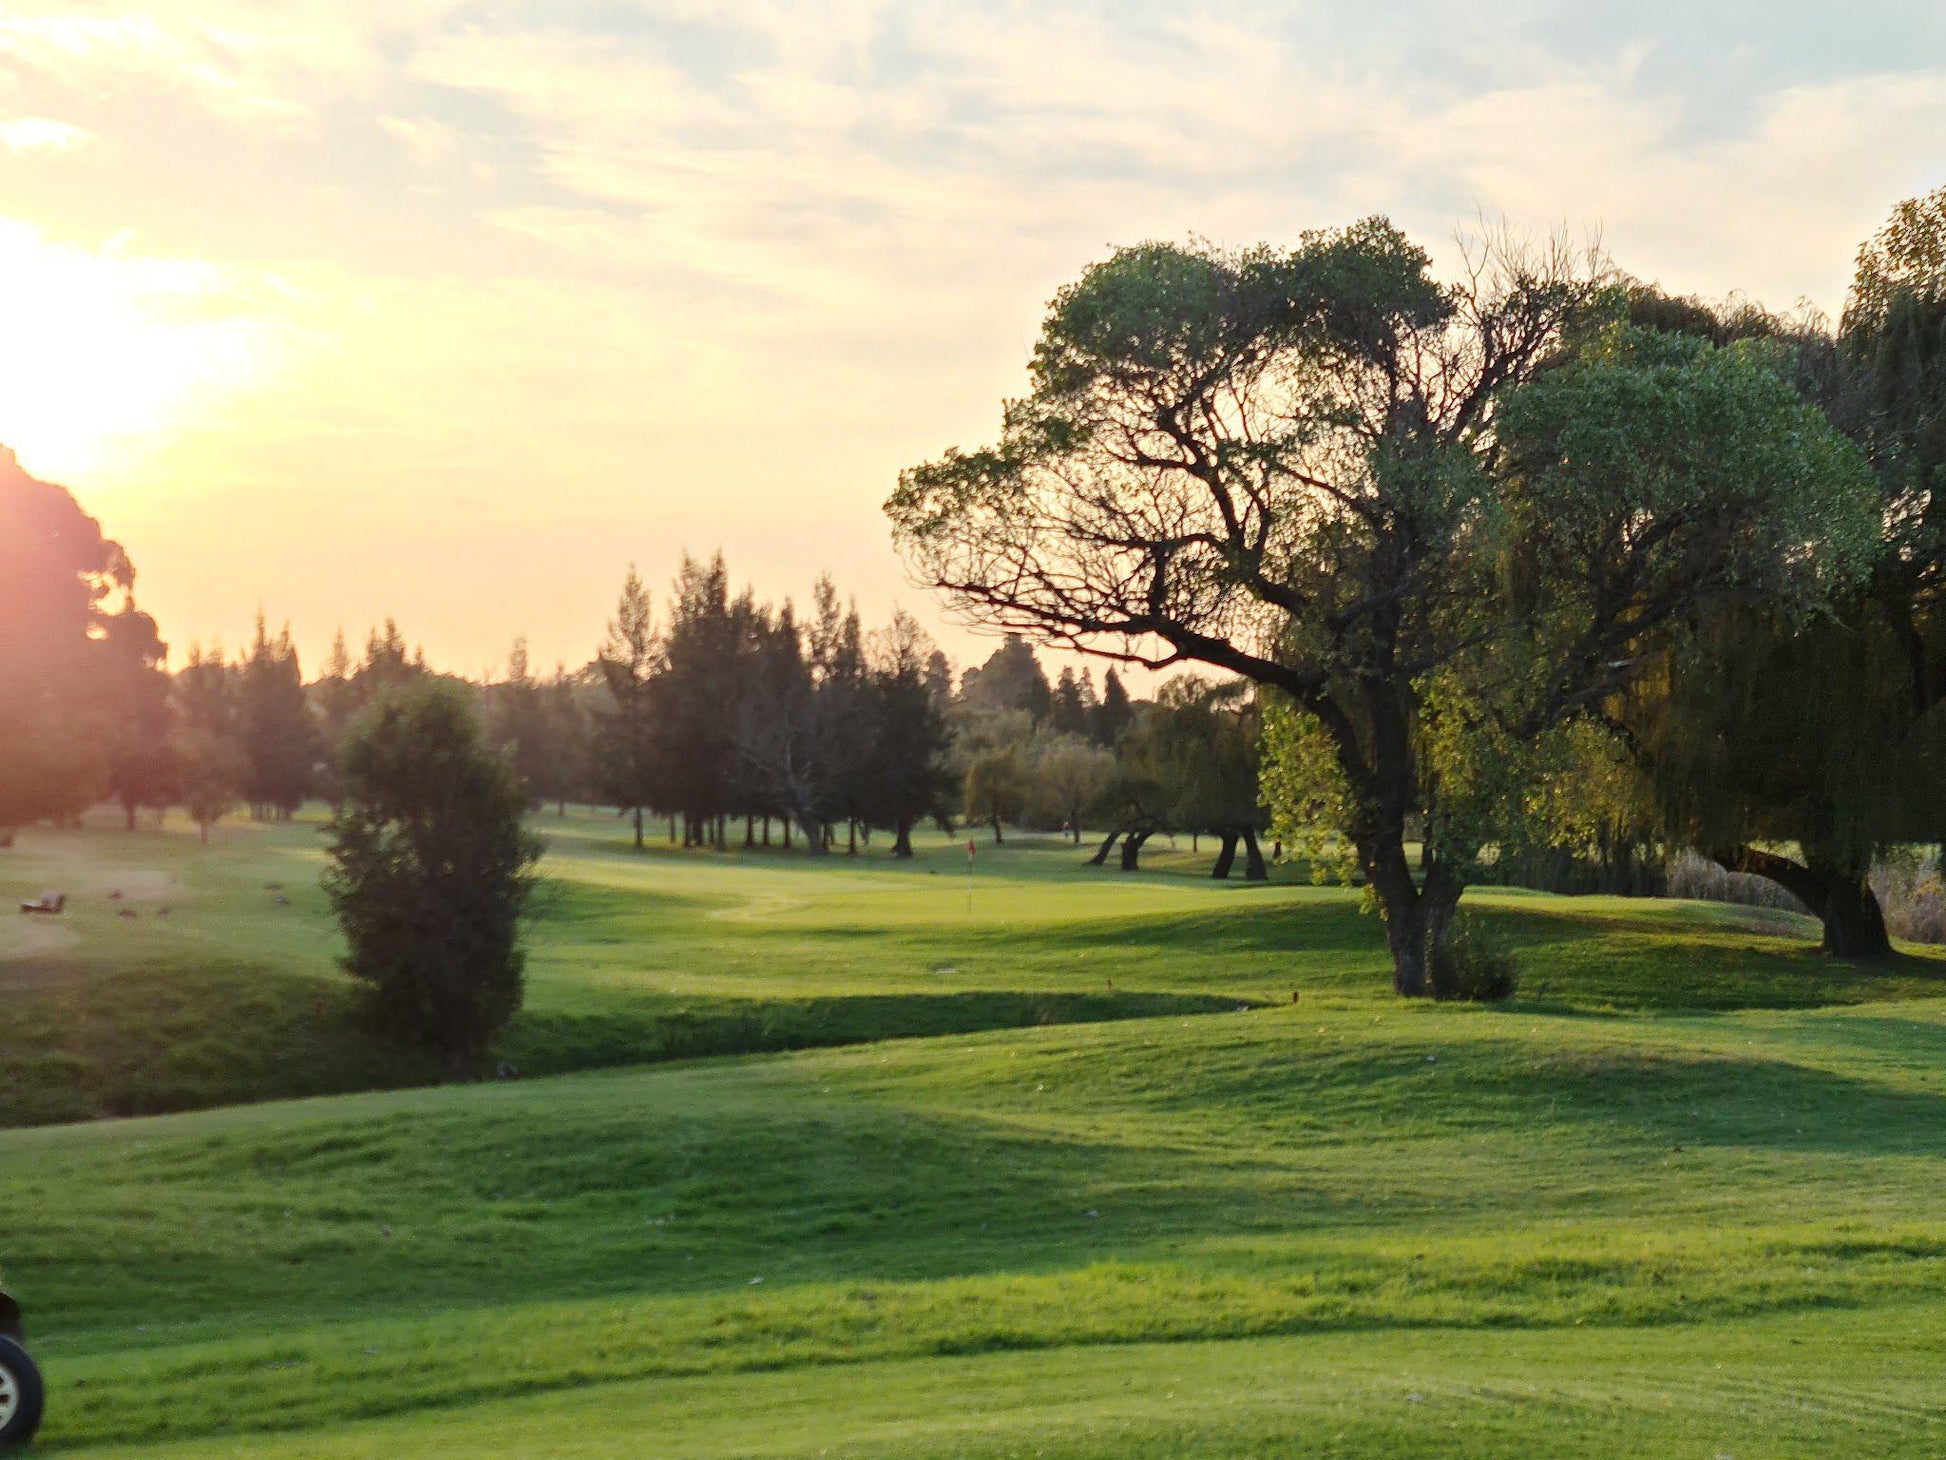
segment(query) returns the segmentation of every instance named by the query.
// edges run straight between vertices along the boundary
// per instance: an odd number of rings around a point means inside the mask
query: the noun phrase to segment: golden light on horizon
[[[117,442],[153,439],[179,427],[205,401],[249,382],[267,370],[271,353],[266,333],[236,310],[223,271],[207,264],[142,257],[111,243],[95,251],[54,242],[29,225],[0,219],[0,319],[15,347],[0,353],[0,438],[32,473],[54,480],[91,478],[111,463]]]

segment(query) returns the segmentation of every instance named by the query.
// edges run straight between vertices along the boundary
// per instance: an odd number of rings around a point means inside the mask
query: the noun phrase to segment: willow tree
[[[1861,445],[1878,491],[1879,540],[1870,570],[1818,617],[1803,623],[1741,603],[1707,616],[1630,698],[1625,711],[1666,828],[1732,870],[1764,876],[1790,891],[1820,918],[1825,951],[1854,958],[1891,952],[1884,920],[1868,879],[1876,857],[1898,842],[1946,840],[1946,513],[1946,189],[1899,205],[1885,228],[1862,248],[1842,324],[1835,336],[1814,321],[1785,322],[1743,305],[1719,312],[1684,301],[1652,301],[1646,313],[1661,329],[1708,337],[1769,336],[1790,355],[1801,390]]]
[[[997,446],[948,454],[905,473],[887,508],[912,571],[963,620],[1152,669],[1196,661],[1260,684],[1298,709],[1328,749],[1342,833],[1383,914],[1399,994],[1446,993],[1443,948],[1470,866],[1511,793],[1501,768],[1614,693],[1640,660],[1647,640],[1698,605],[1732,593],[1795,607],[1817,596],[1872,535],[1855,456],[1753,347],[1716,348],[1599,323],[1614,294],[1599,262],[1559,246],[1485,245],[1456,282],[1435,279],[1428,255],[1382,219],[1304,236],[1293,250],[1144,245],[1116,252],[1055,297],[1034,352],[1029,394],[1007,405]],[[1406,830],[1424,824],[1427,847],[1416,877]]]

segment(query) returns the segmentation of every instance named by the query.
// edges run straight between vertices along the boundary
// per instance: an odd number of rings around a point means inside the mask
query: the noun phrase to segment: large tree
[[[1867,958],[1892,951],[1869,877],[1875,859],[1893,844],[1946,837],[1946,483],[1946,189],[1899,205],[1885,228],[1863,246],[1842,324],[1835,334],[1816,318],[1780,319],[1744,303],[1721,308],[1640,291],[1631,303],[1634,315],[1660,329],[1720,342],[1741,337],[1766,340],[1789,361],[1801,392],[1861,445],[1877,485],[1879,536],[1870,571],[1809,622],[1739,603],[1706,615],[1622,707],[1657,810],[1667,830],[1734,871],[1765,876],[1793,893],[1821,920],[1823,948],[1836,955]]]
[[[1469,869],[1511,795],[1521,753],[1597,706],[1629,678],[1650,638],[1699,606],[1730,594],[1797,605],[1858,558],[1870,536],[1870,508],[1854,455],[1758,350],[1649,336],[1601,319],[1613,291],[1602,265],[1559,246],[1488,241],[1457,281],[1436,280],[1427,254],[1380,218],[1306,236],[1291,250],[1145,245],[1117,252],[1055,298],[1034,355],[1029,395],[1008,405],[1000,443],[906,471],[887,507],[911,567],[965,621],[1152,668],[1199,661],[1257,683],[1297,707],[1328,745],[1342,833],[1384,914],[1398,993],[1446,993],[1445,942]],[[1416,877],[1405,836],[1423,824],[1428,848]]]
[[[12,452],[0,446],[0,841],[31,821],[77,814],[106,789],[115,726],[117,681],[139,694],[151,685],[116,674],[117,669],[152,670],[160,654],[152,624],[133,607],[134,572],[127,556],[62,487],[36,479],[23,470]]]

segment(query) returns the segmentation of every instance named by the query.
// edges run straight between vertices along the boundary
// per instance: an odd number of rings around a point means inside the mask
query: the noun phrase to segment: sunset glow
[[[1381,209],[1436,247],[1479,216],[1597,233],[1622,266],[1678,290],[1839,308],[1851,251],[1893,202],[1946,172],[1946,87],[1940,18],[1901,12],[1896,27],[1806,6],[1749,17],[1588,19],[1577,7],[1521,5],[1523,44],[1501,44],[1502,15],[1455,20],[1434,6],[1351,20],[1306,6],[1196,16],[1165,6],[543,6],[488,13],[430,0],[413,4],[50,6],[0,19],[0,305],[12,347],[0,369],[0,435],[35,471],[67,481],[129,546],[172,639],[237,639],[260,602],[314,657],[348,611],[395,616],[439,659],[482,670],[525,631],[542,661],[586,659],[625,565],[664,581],[682,549],[726,548],[735,574],[801,597],[819,569],[839,563],[871,612],[924,604],[904,586],[877,509],[901,466],[993,426],[978,404],[1016,392],[1044,300],[1111,244],[1149,237],[1281,241]]]

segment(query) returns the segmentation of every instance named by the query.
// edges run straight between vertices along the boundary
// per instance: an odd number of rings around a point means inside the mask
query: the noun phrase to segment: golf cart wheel
[[[14,1339],[0,1334],[0,1448],[25,1443],[33,1437],[41,1422],[44,1400],[44,1388],[39,1370],[25,1349]]]

